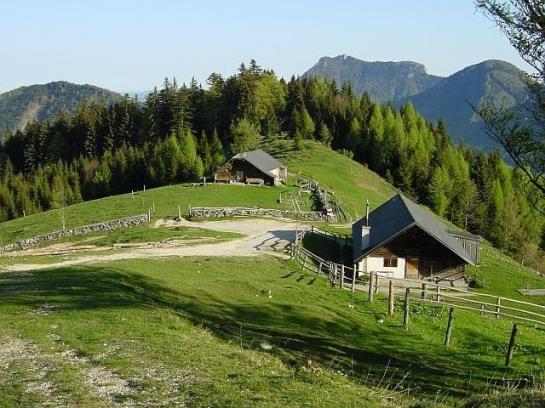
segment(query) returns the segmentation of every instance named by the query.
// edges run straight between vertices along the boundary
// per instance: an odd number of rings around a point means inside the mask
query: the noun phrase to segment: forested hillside
[[[434,121],[443,118],[450,131],[459,140],[463,138],[464,142],[470,145],[486,149],[494,146],[494,142],[483,134],[482,129],[483,124],[479,116],[473,109],[470,103],[476,107],[485,102],[491,103],[495,106],[502,106],[511,107],[522,103],[528,98],[528,94],[521,71],[511,64],[501,61],[486,61],[461,70],[432,87],[420,93],[397,101],[401,104],[411,101],[419,112],[429,120]]]
[[[391,102],[396,106],[402,106],[410,101],[420,113],[429,121],[444,120],[454,141],[463,141],[474,147],[486,150],[490,150],[497,147],[494,141],[487,137],[482,130],[482,122],[470,104],[477,106],[482,103],[489,102],[497,106],[511,107],[524,102],[529,97],[523,78],[523,72],[513,65],[504,61],[494,60],[485,61],[465,68],[447,77],[441,77],[428,74],[425,66],[414,62],[367,62],[348,56],[338,56],[333,58],[323,57],[303,75],[307,77],[322,76],[329,80],[335,80],[338,86],[348,82],[357,95],[367,92],[373,99],[383,103]]]
[[[248,66],[242,65],[236,75],[224,78],[218,74],[210,75],[205,89],[194,81],[188,85],[178,86],[175,81],[166,80],[162,89],[150,93],[144,104],[126,97],[111,105],[94,101],[78,107],[72,117],[62,113],[50,121],[29,124],[24,131],[10,133],[1,148],[0,221],[52,208],[59,208],[71,203],[148,187],[198,179],[214,170],[230,154],[256,147],[264,136],[275,139],[281,132],[294,139],[296,148],[304,149],[303,139],[317,140],[368,166],[413,198],[425,204],[457,225],[483,235],[504,250],[523,256],[539,242],[542,220],[530,205],[523,175],[508,168],[497,153],[477,153],[465,146],[458,147],[452,143],[442,122],[428,123],[409,103],[398,109],[372,101],[367,94],[358,97],[347,84],[339,90],[336,84],[321,78],[292,78],[288,83],[252,61]]]
[[[35,120],[50,120],[61,111],[72,112],[81,104],[92,100],[110,103],[118,99],[120,95],[105,89],[90,85],[80,85],[62,81],[45,84],[21,87],[11,91],[0,94],[0,131],[7,130],[23,129],[26,124]]]

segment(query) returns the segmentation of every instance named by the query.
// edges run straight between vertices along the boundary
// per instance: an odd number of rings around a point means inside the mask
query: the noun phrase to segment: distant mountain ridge
[[[495,148],[496,144],[483,133],[480,120],[470,105],[476,106],[487,101],[508,107],[523,103],[527,98],[527,93],[523,78],[523,72],[513,65],[504,61],[490,60],[467,67],[447,77],[442,77],[428,74],[424,65],[412,61],[394,62],[368,62],[344,55],[332,58],[324,57],[302,75],[307,76],[323,76],[330,80],[335,80],[340,86],[347,81],[358,94],[367,91],[373,99],[383,102],[393,102],[396,106],[411,101],[417,110],[431,122],[443,118],[452,137],[457,141],[463,141],[475,147],[487,150]]]
[[[63,110],[70,112],[74,111],[76,107],[84,102],[96,100],[112,102],[122,97],[118,93],[102,88],[87,84],[81,85],[63,81],[21,87],[1,94],[0,95],[0,131],[20,129],[33,120],[44,120],[53,118],[59,112]]]
[[[323,57],[311,68],[303,76],[324,76],[330,80],[335,80],[339,86],[346,82],[350,82],[355,92],[361,94],[366,90],[372,98],[381,102],[391,101],[417,94],[439,82],[444,78],[428,74],[424,65],[412,61],[392,62],[372,62],[364,61],[345,55],[333,57]]]

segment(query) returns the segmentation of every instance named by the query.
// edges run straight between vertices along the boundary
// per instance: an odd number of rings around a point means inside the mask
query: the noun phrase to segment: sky
[[[0,0],[0,32],[1,44],[0,92],[26,85],[62,80],[78,83],[88,83],[117,91],[146,91],[161,85],[165,77],[176,77],[179,83],[188,81],[193,77],[203,83],[211,72],[218,72],[226,76],[235,73],[240,64],[253,58],[263,67],[272,69],[281,76],[300,75],[317,62],[320,57],[346,54],[368,61],[393,61],[410,60],[423,63],[431,74],[447,76],[469,65],[489,59],[503,59],[524,69],[528,68],[495,25],[476,10],[472,0],[353,0],[298,0],[241,1],[181,0],[94,0]]]

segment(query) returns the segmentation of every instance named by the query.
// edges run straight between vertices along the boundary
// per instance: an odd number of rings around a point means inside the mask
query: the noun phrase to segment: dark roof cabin
[[[214,176],[216,182],[257,184],[274,185],[285,182],[287,178],[287,167],[270,155],[262,150],[258,149],[252,151],[239,153],[231,158],[225,165],[218,169]]]
[[[365,272],[373,271],[396,278],[417,279],[428,279],[434,281],[447,281],[453,284],[456,282],[465,284],[465,268],[467,264],[474,265],[478,263],[481,237],[463,232],[451,231],[430,211],[416,204],[401,194],[398,194],[363,218],[353,224],[353,253],[354,263],[359,263],[359,268]]]

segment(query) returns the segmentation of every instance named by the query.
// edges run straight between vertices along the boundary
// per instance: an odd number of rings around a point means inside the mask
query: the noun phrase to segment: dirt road
[[[69,259],[57,262],[44,264],[22,263],[0,266],[0,270],[9,271],[21,271],[106,262],[128,259],[141,259],[177,256],[181,257],[194,256],[257,256],[263,253],[275,254],[279,256],[285,256],[284,248],[293,238],[297,226],[296,222],[271,219],[235,219],[233,220],[199,222],[164,220],[160,220],[155,223],[155,228],[181,226],[195,228],[203,228],[218,231],[234,232],[245,235],[244,237],[222,242],[197,244],[193,242],[189,245],[179,242],[125,249],[106,254],[95,253],[78,256],[72,246],[70,250],[73,256]],[[55,255],[59,253],[59,243],[50,247],[21,251],[17,254],[29,256],[34,255]],[[90,250],[88,245],[85,250]]]

